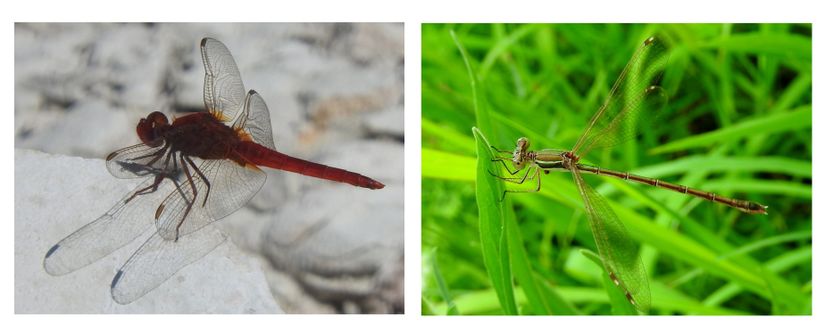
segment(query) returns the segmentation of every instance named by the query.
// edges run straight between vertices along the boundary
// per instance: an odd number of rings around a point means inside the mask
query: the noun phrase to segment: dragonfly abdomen
[[[754,202],[726,197],[713,193],[691,188],[681,185],[659,180],[659,179],[650,178],[619,171],[604,169],[600,167],[581,164],[577,164],[577,169],[583,172],[599,175],[603,175],[644,184],[677,192],[729,206],[749,214],[766,214],[767,207],[758,203]]]
[[[355,186],[373,189],[380,189],[384,187],[384,184],[363,175],[341,169],[293,157],[265,147],[259,144],[248,141],[242,141],[236,146],[235,151],[248,162],[256,165],[293,172],[305,175],[328,180],[347,183]]]

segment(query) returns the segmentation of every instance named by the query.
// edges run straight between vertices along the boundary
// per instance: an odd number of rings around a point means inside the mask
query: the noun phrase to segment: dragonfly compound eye
[[[161,142],[162,132],[169,126],[167,117],[162,113],[155,111],[150,114],[145,118],[141,119],[138,124],[136,130],[139,137],[143,143],[153,147],[159,146]]]

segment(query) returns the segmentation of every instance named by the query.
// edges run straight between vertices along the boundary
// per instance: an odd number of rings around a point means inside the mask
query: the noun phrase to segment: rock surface
[[[15,150],[15,309],[16,313],[283,313],[267,287],[262,267],[264,263],[261,258],[242,252],[230,242],[226,242],[200,260],[184,268],[154,290],[132,303],[125,305],[116,304],[110,296],[109,287],[116,271],[148,236],[143,236],[107,257],[77,271],[61,276],[51,276],[45,272],[42,266],[44,256],[49,248],[64,237],[104,213],[137,183],[113,178],[108,173],[102,160],[51,155],[29,150]]]
[[[173,310],[160,305],[187,293],[182,287],[168,288],[173,284],[206,284],[213,276],[192,276],[205,271],[237,270],[254,273],[233,244],[264,259],[263,269],[272,293],[285,312],[376,312],[403,312],[403,24],[76,24],[15,24],[15,147],[63,155],[96,158],[90,167],[97,170],[92,179],[81,179],[77,169],[57,177],[55,169],[70,168],[70,157],[27,157],[35,153],[18,150],[15,159],[15,226],[34,224],[22,240],[40,238],[33,246],[16,239],[15,267],[28,269],[15,274],[17,312],[277,312],[270,304],[219,306],[224,297],[213,296],[211,304],[199,299]],[[267,184],[246,206],[217,224],[233,239],[126,308],[121,308],[108,297],[108,286],[115,271],[130,254],[127,250],[69,275],[53,278],[42,272],[42,258],[48,246],[104,212],[134,185],[108,175],[101,160],[111,151],[138,143],[134,130],[137,121],[155,109],[180,118],[185,112],[202,111],[203,68],[198,48],[201,37],[216,37],[232,51],[247,90],[256,89],[269,105],[275,146],[285,154],[362,173],[387,184],[386,188],[374,191],[269,169]],[[85,275],[58,295],[62,300],[45,301],[41,289],[49,289],[54,280],[73,279],[73,275]],[[31,176],[35,169],[19,164],[22,158],[37,160],[47,172]],[[62,199],[51,212],[28,212],[53,203],[45,197]],[[62,221],[57,227],[46,229],[44,224]],[[198,293],[205,298],[224,291]],[[143,308],[129,309],[143,303],[153,304]],[[32,182],[46,178],[46,184]]]

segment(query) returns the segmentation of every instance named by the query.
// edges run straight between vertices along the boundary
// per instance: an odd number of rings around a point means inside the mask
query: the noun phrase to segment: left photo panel
[[[15,196],[15,313],[404,313],[404,25],[400,23],[331,23],[319,24],[15,23]]]

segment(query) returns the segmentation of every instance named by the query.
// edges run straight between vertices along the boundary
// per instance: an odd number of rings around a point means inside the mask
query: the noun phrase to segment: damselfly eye
[[[529,147],[529,142],[527,138],[526,137],[522,137],[518,139],[516,147],[517,147],[517,150],[526,151]]]
[[[523,156],[520,154],[515,154],[512,160],[513,165],[516,170],[519,170],[523,168],[524,163]]]

